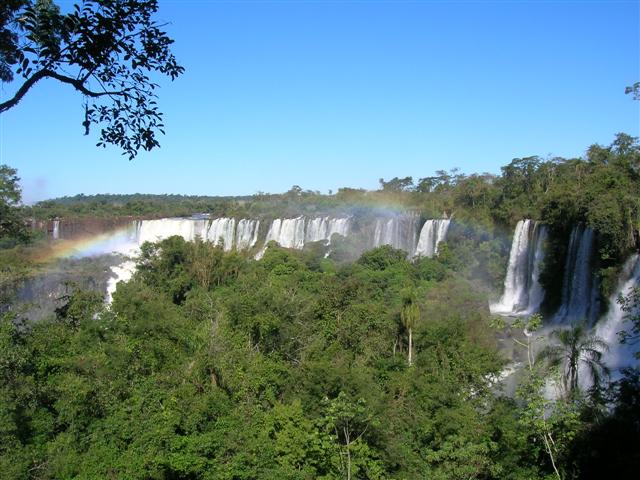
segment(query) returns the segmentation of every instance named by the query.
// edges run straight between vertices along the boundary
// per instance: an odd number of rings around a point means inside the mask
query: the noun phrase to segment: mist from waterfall
[[[434,257],[438,252],[438,245],[445,240],[446,236],[451,220],[449,219],[430,219],[426,221],[421,230],[415,252],[415,256]]]
[[[625,321],[626,316],[632,313],[638,314],[639,312],[624,312],[617,300],[620,295],[626,296],[635,288],[640,286],[640,256],[635,254],[627,260],[621,273],[616,291],[609,297],[609,309],[605,317],[598,322],[595,329],[595,334],[607,342],[610,349],[604,353],[603,361],[611,370],[615,377],[617,372],[622,368],[639,364],[634,355],[635,351],[639,348],[638,345],[621,344],[618,335],[620,331],[631,328],[631,323]]]
[[[505,315],[525,315],[537,312],[544,298],[544,291],[539,282],[540,268],[544,259],[544,250],[547,237],[547,230],[545,226],[529,219],[518,221],[516,226],[510,252],[503,294],[498,302],[490,305],[490,312]]]
[[[331,218],[326,216],[324,217],[317,217],[309,220],[306,227],[305,238],[305,242],[329,241],[334,233],[345,236],[349,233],[349,218],[345,217],[341,218]]]

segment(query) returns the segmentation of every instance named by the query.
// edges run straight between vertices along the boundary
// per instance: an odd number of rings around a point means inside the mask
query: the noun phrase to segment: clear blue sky
[[[609,144],[617,131],[640,136],[640,104],[624,94],[624,87],[640,80],[640,15],[638,2],[540,1],[270,1],[160,0],[159,19],[172,22],[168,29],[176,41],[175,52],[186,69],[185,75],[160,90],[160,105],[166,116],[167,135],[161,139],[161,148],[130,162],[115,149],[96,149],[96,136],[83,137],[82,99],[69,88],[53,81],[36,86],[17,107],[1,116],[0,161],[20,169],[26,201],[80,193],[173,193],[223,195],[286,191],[292,184],[323,192],[343,186],[375,188],[379,177],[431,175],[435,170],[459,167],[465,172],[496,172],[513,158],[530,155],[581,156],[590,143]],[[3,86],[3,98],[13,91],[13,85]]]

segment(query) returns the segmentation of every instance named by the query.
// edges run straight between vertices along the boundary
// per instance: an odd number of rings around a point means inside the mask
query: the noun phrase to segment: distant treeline
[[[73,196],[68,196],[42,201],[31,207],[24,208],[28,215],[39,220],[69,217],[105,217],[128,216],[179,216],[190,215],[196,212],[204,212],[215,213],[219,211],[224,212],[230,203],[247,201],[250,197],[229,197],[197,196],[170,194],[104,194],[88,195],[80,194]]]

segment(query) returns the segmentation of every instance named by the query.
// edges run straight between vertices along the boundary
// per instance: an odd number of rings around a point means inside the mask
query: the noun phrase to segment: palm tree
[[[413,328],[419,320],[420,316],[420,309],[415,299],[415,295],[412,291],[404,295],[405,296],[400,314],[402,324],[408,332],[408,363],[410,367],[413,363],[412,348],[412,332]]]
[[[552,366],[561,366],[563,386],[568,397],[572,396],[579,391],[579,380],[580,366],[584,365],[591,376],[594,386],[599,385],[602,378],[609,375],[609,370],[602,360],[603,353],[608,351],[608,345],[602,338],[589,333],[586,323],[584,322],[567,329],[557,329],[551,333],[550,338],[556,342],[544,348],[540,353],[540,357],[549,361]]]

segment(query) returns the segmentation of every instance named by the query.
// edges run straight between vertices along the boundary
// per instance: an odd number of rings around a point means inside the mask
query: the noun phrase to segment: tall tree
[[[21,200],[21,191],[17,174],[17,170],[5,165],[0,165],[0,242],[7,242],[24,241],[28,239],[28,232],[25,226],[23,217],[19,207]]]
[[[408,362],[409,366],[413,366],[413,330],[420,318],[420,310],[413,291],[405,293],[400,315],[402,324],[408,333]]]
[[[51,0],[12,0],[0,6],[0,81],[9,82],[20,76],[22,80],[11,97],[0,104],[0,113],[15,107],[38,82],[44,79],[53,79],[70,86],[84,96],[85,102],[82,124],[87,135],[92,124],[99,124],[101,128],[98,146],[113,144],[121,148],[124,154],[133,159],[141,149],[150,150],[159,145],[157,135],[164,132],[162,117],[156,102],[158,85],[150,74],[160,74],[175,79],[184,71],[169,49],[173,41],[153,18],[158,9],[157,0],[82,0],[66,14]]]

